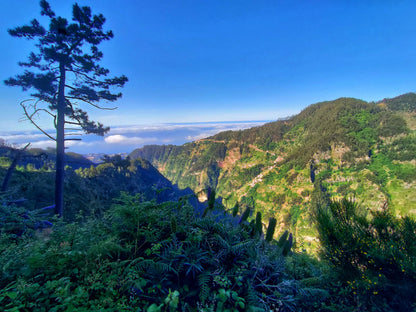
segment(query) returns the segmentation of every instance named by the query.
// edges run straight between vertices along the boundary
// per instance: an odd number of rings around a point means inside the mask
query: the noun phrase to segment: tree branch
[[[80,123],[79,122],[75,122],[67,121],[66,119],[65,124],[79,125],[80,127]]]
[[[73,136],[78,135],[76,136],[84,135],[81,133],[65,133],[65,136]]]
[[[88,100],[83,98],[68,96],[65,97],[68,98],[75,100],[79,100],[88,104],[99,109],[104,110],[114,110],[118,108],[119,107],[106,108],[108,107],[102,107],[96,104],[95,104]]]
[[[25,100],[20,103],[28,120],[46,136],[54,141],[56,141],[56,139],[47,133],[39,126],[34,121],[32,117],[33,115],[39,111],[45,111],[50,114],[50,115],[55,116],[48,111],[44,109],[41,109],[35,110],[35,112],[31,115],[28,113],[27,108],[23,103],[31,100]]]
[[[86,74],[82,72],[75,70],[68,70],[70,71],[76,75],[80,75],[84,76],[84,78],[88,79],[88,80],[96,83],[102,85],[100,84],[105,84],[105,81],[103,81],[93,78]],[[79,66],[75,64],[73,64],[77,67],[81,67]]]

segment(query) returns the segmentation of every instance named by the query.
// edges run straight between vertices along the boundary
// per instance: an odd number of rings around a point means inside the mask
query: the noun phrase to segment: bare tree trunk
[[[61,61],[60,66],[60,75],[58,97],[57,119],[56,126],[57,135],[56,138],[56,167],[55,190],[55,214],[61,217],[63,213],[64,199],[64,188],[65,166],[65,133],[64,129],[65,125],[65,110],[66,106],[65,97],[65,77],[66,73],[64,64]]]

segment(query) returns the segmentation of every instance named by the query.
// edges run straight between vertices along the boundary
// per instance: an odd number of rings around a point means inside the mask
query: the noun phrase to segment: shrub
[[[315,212],[315,218],[322,246],[321,255],[332,265],[337,277],[343,286],[348,290],[355,301],[359,310],[368,310],[372,309],[402,311],[410,311],[415,303],[416,287],[416,221],[408,217],[400,218],[395,217],[386,205],[376,212],[372,212],[370,216],[354,202],[345,199],[341,201],[333,201],[327,206],[318,207]]]

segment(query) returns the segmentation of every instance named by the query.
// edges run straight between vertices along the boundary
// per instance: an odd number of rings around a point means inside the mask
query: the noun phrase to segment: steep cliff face
[[[416,196],[413,191],[416,186],[416,116],[414,111],[415,95],[409,94],[402,98],[388,99],[378,103],[369,103],[351,98],[342,98],[309,106],[299,114],[289,119],[242,131],[231,131],[220,133],[212,137],[179,146],[147,146],[132,152],[131,157],[142,157],[148,160],[166,177],[181,188],[189,187],[197,193],[214,187],[226,206],[231,207],[238,202],[241,206],[248,205],[263,213],[266,218],[273,216],[279,220],[282,227],[290,227],[307,244],[314,239],[314,231],[311,226],[310,210],[317,198],[318,189],[335,198],[352,197],[371,209],[378,209],[386,201],[400,214],[416,214]]]

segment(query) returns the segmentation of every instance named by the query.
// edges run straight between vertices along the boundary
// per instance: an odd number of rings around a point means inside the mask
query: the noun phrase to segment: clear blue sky
[[[123,98],[117,102],[118,110],[109,112],[90,110],[91,116],[107,125],[126,125],[150,123],[246,120],[270,120],[296,113],[311,103],[346,96],[355,97],[370,101],[394,96],[416,90],[416,1],[384,0],[308,1],[284,0],[263,1],[225,0],[118,0],[79,0],[78,4],[91,6],[93,13],[103,13],[107,20],[106,29],[112,29],[116,37],[102,45],[105,66],[115,75],[126,74],[130,80],[123,90]],[[38,0],[0,0],[0,81],[22,72],[17,63],[25,60],[35,43],[9,36],[6,30],[27,23],[34,17],[41,19]],[[31,128],[28,123],[17,123],[22,114],[19,102],[30,96],[17,89],[0,84],[0,131]],[[51,8],[59,15],[70,17],[72,1],[50,0]]]

